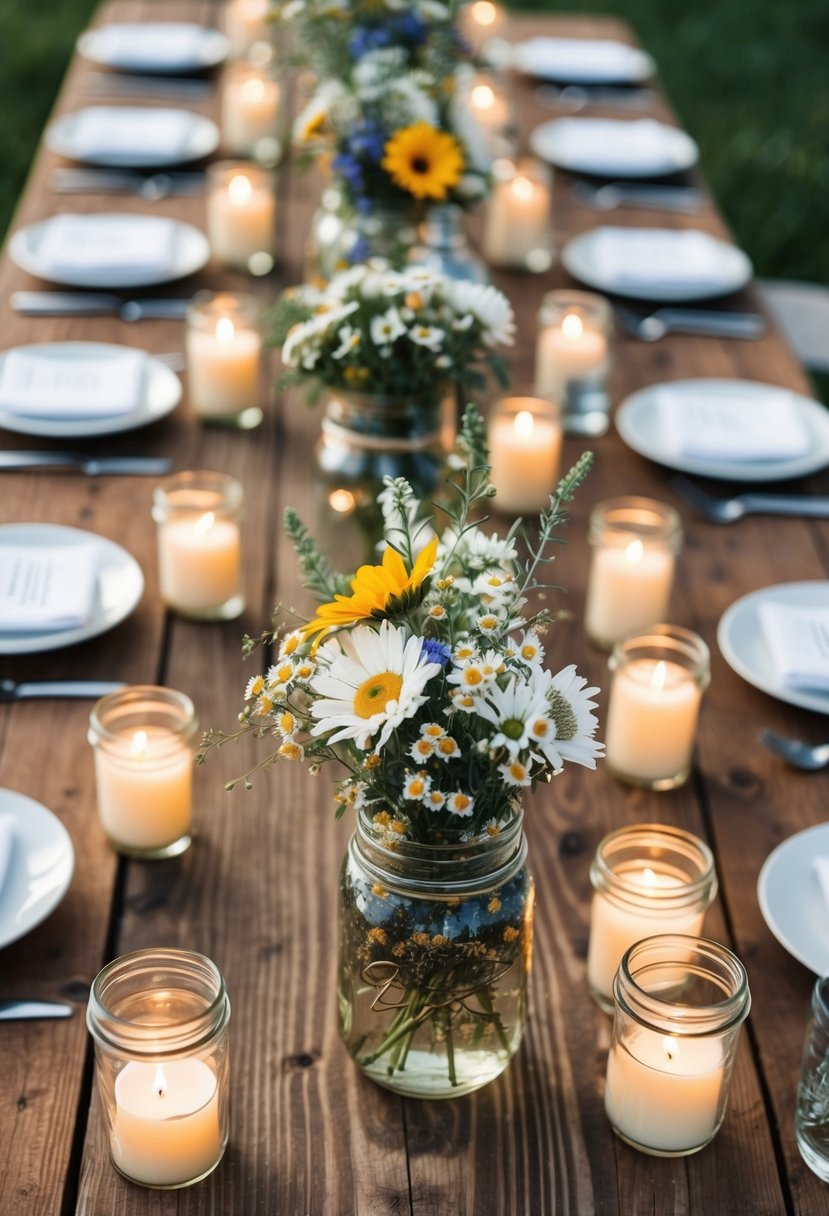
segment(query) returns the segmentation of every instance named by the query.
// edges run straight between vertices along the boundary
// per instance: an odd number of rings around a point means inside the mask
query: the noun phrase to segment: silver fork
[[[758,735],[758,742],[765,748],[783,759],[792,766],[808,771],[817,771],[829,766],[829,743],[811,745],[799,740],[784,737],[767,728],[763,728]]]
[[[724,499],[716,498],[687,478],[678,475],[669,483],[676,493],[697,509],[700,513],[713,522],[724,524],[735,522],[749,513],[816,518],[829,518],[829,497],[811,497],[804,495],[771,494],[750,492]]]

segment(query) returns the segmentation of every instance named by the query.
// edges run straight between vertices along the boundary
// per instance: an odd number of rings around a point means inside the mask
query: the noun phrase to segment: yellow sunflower
[[[422,550],[409,573],[400,554],[389,547],[384,551],[382,566],[360,566],[351,584],[352,596],[337,595],[334,601],[320,606],[316,617],[301,629],[305,639],[318,635],[316,646],[328,632],[355,624],[358,620],[369,619],[381,620],[396,612],[405,610],[420,602],[426,590],[425,581],[435,562],[438,540],[435,538]]]
[[[419,199],[445,200],[450,189],[458,184],[464,169],[464,157],[459,143],[452,135],[438,130],[425,121],[420,121],[397,132],[385,145],[382,167],[388,172],[397,186]]]

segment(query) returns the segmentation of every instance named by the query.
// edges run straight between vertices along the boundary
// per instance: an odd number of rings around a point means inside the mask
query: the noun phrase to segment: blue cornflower
[[[407,11],[394,20],[393,25],[401,40],[407,42],[413,46],[422,45],[426,40],[427,33],[425,24],[417,14],[411,11]]]
[[[429,662],[439,663],[441,667],[446,667],[450,661],[451,655],[449,648],[439,641],[431,639],[424,639],[421,653],[425,653]]]
[[[357,26],[351,36],[349,42],[349,54],[353,60],[358,60],[370,51],[388,46],[391,42],[391,31],[383,26]]]

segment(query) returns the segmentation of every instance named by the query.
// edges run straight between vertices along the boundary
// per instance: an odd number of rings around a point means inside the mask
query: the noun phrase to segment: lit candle
[[[585,615],[585,626],[589,636],[603,645],[608,645],[635,630],[666,619],[668,603],[673,580],[675,556],[671,550],[656,544],[645,545],[639,538],[629,541],[624,547],[609,545],[594,549],[589,578]]]
[[[258,156],[262,144],[266,160],[272,157],[278,130],[279,102],[279,85],[266,71],[251,65],[244,65],[228,70],[222,89],[222,132],[223,144],[227,152],[240,156]]]
[[[676,662],[650,658],[638,658],[624,662],[617,668],[611,688],[606,729],[606,764],[615,775],[652,788],[671,787],[687,777],[690,766],[697,719],[702,692],[693,671]]]
[[[601,374],[605,370],[608,354],[608,338],[599,328],[591,324],[576,311],[566,312],[559,322],[541,326],[539,331],[536,352],[535,382],[539,391],[564,390],[570,380],[587,378]]]
[[[227,265],[247,269],[254,273],[266,273],[272,268],[275,236],[275,199],[273,179],[255,166],[218,163],[208,173],[207,226],[209,243],[214,257]]]
[[[261,397],[260,376],[262,341],[257,325],[257,304],[252,298],[225,294],[213,296],[206,293],[195,298],[188,313],[186,347],[189,400],[196,414],[207,421],[233,421],[244,416],[246,411],[253,409],[257,416],[248,422],[261,421],[262,413],[258,405]]]
[[[500,511],[511,513],[536,513],[549,505],[549,498],[557,483],[562,437],[558,408],[553,403],[530,397],[505,398],[499,405],[490,422],[488,437],[491,466],[491,480],[497,491],[496,504]]]
[[[495,39],[503,38],[506,30],[506,14],[503,8],[491,0],[473,0],[473,2],[462,6],[459,15],[459,29],[462,36],[474,54],[478,56],[485,55],[488,47]]]
[[[722,1044],[719,1039],[676,1037],[644,1029],[640,1034],[631,1037],[630,1045],[614,1041],[608,1057],[605,1102],[607,1115],[616,1130],[635,1144],[662,1153],[686,1153],[707,1143],[717,1130],[721,1115],[721,1101],[726,1078]]]
[[[506,162],[497,162],[493,190],[487,202],[486,219],[483,246],[484,255],[493,266],[522,267],[538,273],[548,269],[552,260],[549,220],[551,195],[549,181],[542,167],[526,160],[516,165]]]
[[[469,109],[483,131],[490,154],[494,156],[511,151],[511,142],[508,136],[511,126],[511,108],[508,98],[493,79],[478,75],[474,78],[470,85],[467,97]]]
[[[229,41],[231,55],[238,58],[247,55],[254,43],[268,40],[270,27],[268,22],[269,0],[230,0],[224,11],[224,28]]]
[[[222,1149],[220,1126],[217,1076],[203,1059],[166,1060],[163,1064],[128,1062],[116,1077],[114,1086],[115,1108],[111,1131],[111,1149],[113,1162],[121,1172],[134,1181],[145,1185],[165,1187],[196,1180],[214,1168]]]

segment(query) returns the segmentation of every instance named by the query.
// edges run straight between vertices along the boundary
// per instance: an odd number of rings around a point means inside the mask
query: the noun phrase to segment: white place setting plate
[[[9,241],[9,254],[20,268],[37,277],[67,286],[124,290],[170,282],[197,272],[208,262],[210,251],[206,235],[191,225],[167,218],[140,214],[101,213],[92,215],[61,214],[17,230]]]
[[[650,119],[617,119],[582,117],[566,117],[549,121],[534,129],[530,136],[530,146],[538,157],[568,171],[608,177],[649,178],[677,173],[692,167],[697,161],[699,153],[696,143],[681,129]]]
[[[84,438],[119,433],[148,425],[169,414],[180,402],[183,390],[180,379],[165,363],[143,352],[115,345],[90,342],[38,343],[15,349],[31,359],[30,371],[37,373],[37,365],[41,363],[47,376],[51,368],[95,374],[96,369],[110,364],[117,370],[125,356],[136,356],[138,360],[135,402],[131,408],[107,414],[105,405],[99,413],[84,417],[67,417],[56,410],[52,415],[40,409],[27,414],[25,404],[16,409],[7,404],[3,390],[4,370],[12,350],[0,351],[0,427],[16,433],[52,438]]]
[[[77,50],[86,59],[98,64],[126,71],[153,73],[197,72],[217,66],[228,57],[229,43],[226,37],[218,31],[195,24],[174,22],[115,23],[84,32],[77,41]]]
[[[666,467],[701,476],[743,482],[766,482],[805,476],[829,465],[829,414],[819,402],[789,390],[753,381],[699,378],[652,385],[633,394],[619,405],[613,421],[622,439],[633,451]],[[722,458],[705,441],[718,417],[728,424]],[[762,434],[752,436],[752,425],[762,418]],[[687,433],[681,429],[683,417],[689,423]],[[784,437],[792,441],[788,453],[784,447]],[[775,428],[775,414],[780,414],[780,423]]]
[[[12,842],[8,868],[0,889],[0,948],[7,946],[29,932],[49,915],[61,901],[69,886],[74,868],[74,852],[70,837],[62,824],[52,812],[32,799],[14,791],[0,787],[0,816],[9,816],[12,829]]]
[[[829,975],[829,913],[813,862],[816,856],[829,856],[829,823],[823,823],[797,833],[781,843],[769,856],[761,869],[757,887],[758,901],[767,926],[783,947],[796,959],[818,976]]]
[[[517,71],[536,78],[568,84],[641,84],[655,73],[655,62],[649,54],[641,50],[613,40],[537,36],[517,44],[513,50],[512,66]]]
[[[563,249],[561,259],[568,272],[578,280],[603,292],[653,302],[690,302],[729,294],[745,286],[752,276],[752,265],[746,254],[734,245],[697,230],[621,228],[608,225],[599,227],[573,238]]]
[[[782,680],[775,665],[761,626],[760,609],[763,604],[774,604],[793,609],[816,609],[829,612],[829,580],[785,583],[757,590],[740,598],[729,607],[720,619],[717,634],[718,645],[728,665],[748,683],[777,699],[818,713],[829,714],[829,690],[793,688]]]
[[[81,642],[111,629],[131,614],[141,600],[144,584],[143,573],[138,563],[125,549],[108,539],[84,530],[58,525],[34,523],[0,525],[0,546],[19,548],[23,557],[37,555],[37,550],[77,546],[92,549],[97,568],[97,577],[90,616],[84,623],[71,628],[25,632],[0,629],[0,656],[49,651]]]
[[[166,107],[92,106],[63,116],[47,128],[44,139],[50,149],[64,157],[96,166],[128,168],[163,168],[201,159],[212,154],[219,145],[219,129],[211,120],[187,110]]]

